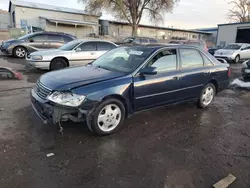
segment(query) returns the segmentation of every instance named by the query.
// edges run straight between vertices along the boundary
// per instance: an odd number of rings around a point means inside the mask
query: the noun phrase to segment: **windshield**
[[[30,34],[28,34],[18,38],[19,40],[23,40],[33,36],[35,34],[32,33]]]
[[[153,48],[145,47],[121,47],[112,50],[106,53],[102,56],[93,62],[93,65],[101,67],[101,68],[113,71],[124,72],[128,73],[133,71],[141,65],[146,59],[149,55],[153,53],[154,49]]]
[[[230,44],[225,47],[223,48],[226,49],[231,49],[236,50],[240,49],[242,45],[236,44]]]
[[[78,40],[74,40],[64,45],[59,48],[61,50],[67,51],[72,50],[78,45],[82,42]]]

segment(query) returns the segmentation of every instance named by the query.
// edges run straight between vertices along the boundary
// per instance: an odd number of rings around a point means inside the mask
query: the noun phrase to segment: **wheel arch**
[[[54,60],[58,58],[62,58],[63,59],[67,62],[67,66],[69,67],[69,60],[64,56],[57,56],[53,58],[50,62],[50,67],[51,65],[51,64],[53,61]]]
[[[112,94],[107,96],[106,96],[102,98],[101,102],[102,102],[108,99],[114,98],[122,102],[124,106],[125,110],[125,116],[127,119],[129,112],[129,107],[124,97],[120,95],[116,94]]]
[[[210,83],[211,83],[215,86],[216,92],[217,95],[218,91],[218,81],[215,79],[213,79],[209,81],[206,85]]]
[[[25,46],[21,45],[19,45],[15,46],[12,50],[12,54],[14,54],[14,50],[19,47],[21,47],[25,49],[27,53],[28,51],[28,50]]]

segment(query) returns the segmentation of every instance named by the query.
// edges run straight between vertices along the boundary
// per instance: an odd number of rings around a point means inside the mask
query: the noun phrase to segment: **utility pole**
[[[247,8],[247,22],[249,22],[250,20],[250,0],[247,0],[247,4],[246,2]]]

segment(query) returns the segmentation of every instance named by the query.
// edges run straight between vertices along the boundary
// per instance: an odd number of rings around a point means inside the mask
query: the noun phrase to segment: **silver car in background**
[[[224,59],[228,61],[232,61],[236,63],[240,62],[242,60],[246,59],[250,59],[250,44],[244,43],[232,43],[221,49],[217,50],[214,55],[216,58],[220,58]]]
[[[96,40],[75,40],[68,43],[57,49],[52,49],[50,50],[38,51],[30,54],[26,57],[27,63],[36,68],[44,69],[49,70],[56,70],[71,66],[74,66],[85,65],[96,59],[108,51],[112,49],[117,47],[117,45],[113,43],[108,41]]]

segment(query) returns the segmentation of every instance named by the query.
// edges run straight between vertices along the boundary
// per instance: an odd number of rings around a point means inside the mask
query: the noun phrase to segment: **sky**
[[[229,0],[180,0],[179,4],[176,4],[172,12],[164,15],[163,18],[163,22],[158,22],[157,24],[158,26],[171,27],[182,29],[207,28],[210,27],[216,27],[217,24],[228,23],[229,21],[227,16],[228,12],[232,5],[228,4]],[[84,8],[83,4],[79,4],[77,0],[42,0],[43,4],[47,4],[72,8],[82,9]],[[8,10],[9,0],[0,0],[0,9]],[[151,23],[147,17],[143,17],[141,24],[156,25]],[[102,18],[107,19],[111,19],[115,20],[110,14],[104,13],[103,14]],[[35,0],[24,0],[26,1],[37,2],[41,3],[41,1]]]

